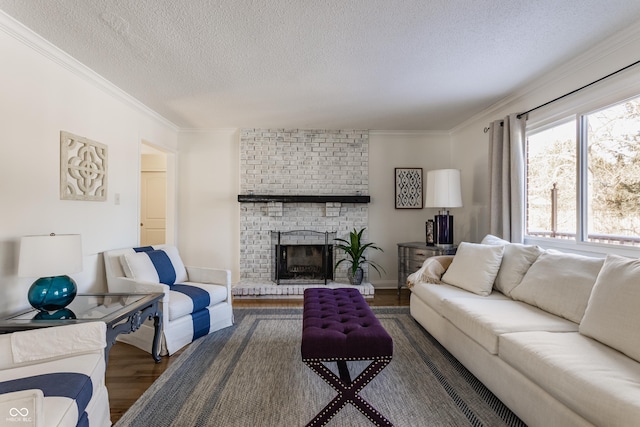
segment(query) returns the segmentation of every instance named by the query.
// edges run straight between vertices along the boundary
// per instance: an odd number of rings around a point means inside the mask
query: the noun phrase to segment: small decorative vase
[[[353,274],[352,269],[348,269],[347,275],[349,280],[350,284],[356,286],[361,285],[363,278],[364,273],[362,268],[358,267],[355,273],[356,274]]]

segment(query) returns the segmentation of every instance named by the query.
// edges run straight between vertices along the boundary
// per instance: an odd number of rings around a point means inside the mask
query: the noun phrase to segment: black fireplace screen
[[[300,230],[286,232],[272,231],[272,250],[273,256],[272,279],[276,284],[287,283],[322,283],[327,284],[327,280],[333,280],[333,267],[334,263],[333,250],[333,243],[336,233],[322,232],[307,230]]]

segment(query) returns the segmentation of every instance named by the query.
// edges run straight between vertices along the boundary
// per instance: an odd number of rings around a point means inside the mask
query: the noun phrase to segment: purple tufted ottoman
[[[374,424],[380,426],[392,426],[389,421],[358,394],[392,359],[393,349],[393,342],[391,337],[382,326],[358,290],[350,288],[331,289],[321,288],[305,289],[304,296],[303,325],[301,350],[303,362],[335,389],[339,394],[306,426],[326,425],[337,412],[348,403],[352,404]],[[346,361],[371,360],[370,364],[355,379],[351,380]],[[339,377],[326,367],[324,362],[337,362]]]

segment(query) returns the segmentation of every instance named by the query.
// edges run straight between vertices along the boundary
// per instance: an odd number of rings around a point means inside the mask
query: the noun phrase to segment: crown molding
[[[444,130],[370,130],[368,135],[379,135],[384,136],[395,135],[399,135],[438,136],[446,136],[450,135],[450,131]]]
[[[450,135],[480,120],[486,120],[486,116],[496,115],[510,105],[545,87],[566,79],[577,72],[591,67],[594,63],[602,61],[632,43],[640,43],[640,25],[634,25],[622,30],[598,43],[583,53],[571,59],[535,80],[526,85],[477,114],[451,129]],[[640,59],[640,55],[632,59],[626,64],[610,64],[612,72],[633,62]],[[567,90],[575,89],[589,82],[576,83],[576,87]],[[590,80],[595,80],[603,76],[593,76]],[[511,111],[516,114],[519,111]]]
[[[71,72],[109,95],[114,97],[176,132],[179,132],[179,127],[124,91],[83,64],[30,29],[0,9],[0,30],[32,49],[39,54]]]
[[[180,134],[198,134],[217,133],[232,134],[241,130],[241,128],[184,128],[180,128],[179,131]]]

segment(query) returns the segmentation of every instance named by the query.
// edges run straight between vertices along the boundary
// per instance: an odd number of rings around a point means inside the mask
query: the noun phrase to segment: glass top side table
[[[0,333],[5,333],[31,329],[94,321],[102,321],[107,324],[105,356],[105,360],[108,360],[108,354],[118,335],[135,332],[146,319],[154,319],[154,336],[151,355],[156,362],[160,361],[159,349],[162,321],[162,313],[158,304],[164,295],[164,293],[138,294],[114,293],[97,293],[95,294],[78,294],[71,304],[63,309],[52,312],[41,312],[35,309],[31,309],[0,318]]]

